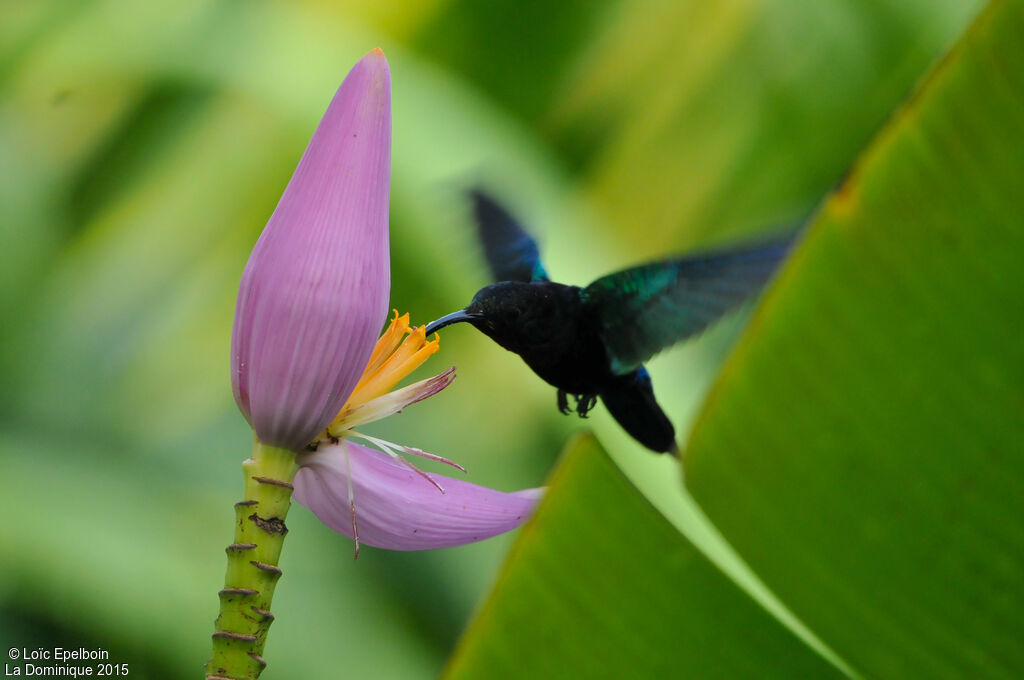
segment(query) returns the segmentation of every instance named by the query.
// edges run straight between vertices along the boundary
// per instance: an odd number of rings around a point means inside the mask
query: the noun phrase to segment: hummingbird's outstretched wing
[[[513,217],[491,197],[479,189],[473,189],[469,191],[479,236],[490,268],[496,282],[507,281],[547,281],[548,276],[541,263],[537,244],[521,227]]]
[[[596,310],[601,323],[601,336],[609,355],[613,372],[620,375],[632,372],[659,351],[701,331],[757,291],[771,276],[792,245],[795,236],[789,235],[784,238],[722,251],[650,263],[601,277],[580,292],[584,302]]]

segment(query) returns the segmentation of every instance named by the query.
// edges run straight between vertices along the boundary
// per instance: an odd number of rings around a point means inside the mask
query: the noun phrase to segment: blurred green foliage
[[[371,2],[188,0],[17,1],[0,4],[0,392],[0,462],[7,471],[0,536],[0,638],[15,645],[104,646],[137,677],[189,677],[206,659],[230,527],[250,435],[229,394],[227,355],[237,282],[248,253],[332,94],[352,63],[377,44],[389,55],[394,89],[392,229],[393,305],[422,322],[462,306],[486,277],[465,219],[460,190],[468,181],[486,181],[534,226],[553,277],[578,284],[638,260],[800,219],[835,185],[915,83],[966,28],[981,3],[958,0],[838,0],[826,3],[738,0],[716,3],[627,0],[606,3],[437,0]],[[402,554],[366,549],[353,564],[350,545],[298,508],[292,512],[264,677],[431,677],[437,674],[511,543],[508,537],[448,551]],[[583,424],[557,415],[552,392],[511,356],[467,329],[446,331],[435,368],[457,362],[460,377],[447,392],[379,425],[378,434],[446,455],[466,465],[471,480],[509,490],[542,481],[567,433]],[[598,413],[592,423],[616,461],[670,521],[778,614],[782,609],[702,522],[678,484],[676,465],[639,450]],[[651,367],[659,397],[685,433],[738,323],[736,319],[690,345],[658,358]]]

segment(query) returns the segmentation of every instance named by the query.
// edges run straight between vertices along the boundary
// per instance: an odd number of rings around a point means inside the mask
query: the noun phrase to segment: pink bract
[[[449,547],[475,542],[512,530],[527,520],[543,494],[542,488],[506,493],[433,473],[429,476],[444,489],[444,493],[416,472],[378,451],[348,441],[333,445],[321,446],[316,452],[300,454],[299,461],[301,467],[295,479],[294,500],[307,507],[325,524],[339,533],[352,537],[352,509],[349,502],[348,485],[351,478],[359,543],[394,550],[416,550]],[[349,460],[346,467],[345,454],[347,447]]]
[[[388,233],[391,126],[390,73],[382,51],[374,50],[355,65],[336,93],[276,208],[254,248],[242,276],[232,336],[232,384],[236,402],[262,442],[294,451],[301,450],[336,416],[361,376],[387,314],[390,283]]]

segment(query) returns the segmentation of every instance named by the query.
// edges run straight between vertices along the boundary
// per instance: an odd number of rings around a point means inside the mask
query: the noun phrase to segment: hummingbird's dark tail
[[[612,415],[625,431],[644,446],[656,452],[678,454],[674,429],[668,418],[655,400],[650,376],[643,367],[634,372],[617,378],[612,385],[600,393],[601,399]]]

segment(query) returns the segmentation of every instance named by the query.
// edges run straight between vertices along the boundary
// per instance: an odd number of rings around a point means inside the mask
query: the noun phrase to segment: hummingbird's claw
[[[568,396],[566,392],[560,389],[557,392],[557,402],[559,411],[564,415],[569,415],[570,411],[568,400]]]

